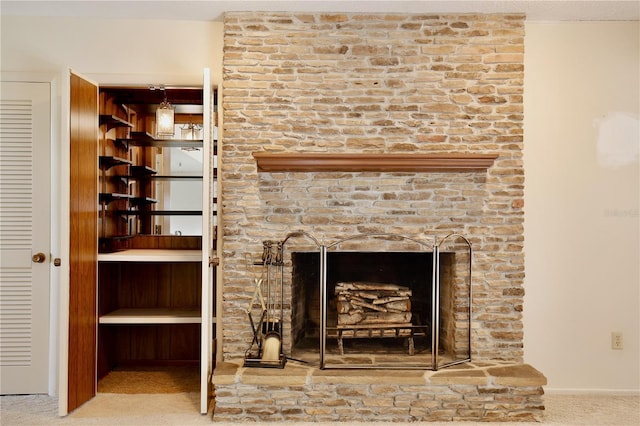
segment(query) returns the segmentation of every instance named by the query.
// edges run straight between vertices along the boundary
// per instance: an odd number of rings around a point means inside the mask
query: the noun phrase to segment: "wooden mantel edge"
[[[282,153],[254,152],[253,156],[256,160],[258,172],[310,172],[333,171],[370,172],[457,172],[486,171],[498,156],[494,154],[472,154],[466,153],[444,154],[418,154],[414,153],[400,154],[340,153]]]

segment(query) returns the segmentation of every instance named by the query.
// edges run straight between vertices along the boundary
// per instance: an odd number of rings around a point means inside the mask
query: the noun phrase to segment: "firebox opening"
[[[388,355],[406,357],[423,357],[428,360],[431,355],[431,329],[434,256],[432,252],[387,252],[337,251],[327,253],[327,328],[326,351],[333,356]],[[319,351],[320,317],[320,256],[318,252],[292,252],[292,356],[303,359]]]

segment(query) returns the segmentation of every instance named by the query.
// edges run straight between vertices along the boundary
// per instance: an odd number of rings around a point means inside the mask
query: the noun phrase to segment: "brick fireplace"
[[[265,420],[349,420],[370,418],[393,420],[440,419],[527,420],[541,416],[543,375],[523,363],[523,338],[522,327],[524,262],[523,243],[523,103],[524,15],[420,15],[243,13],[225,15],[223,100],[224,130],[221,151],[223,229],[222,280],[223,365],[216,367],[216,420],[242,419]],[[293,231],[304,231],[327,243],[352,235],[386,233],[441,239],[452,232],[466,236],[473,245],[471,343],[472,363],[449,371],[383,374],[389,388],[379,389],[361,374],[327,373],[310,366],[288,365],[284,372],[244,371],[241,361],[253,338],[246,311],[259,273],[254,264],[261,254],[263,240],[280,240]],[[383,157],[411,160],[434,156],[490,157],[490,164],[482,167],[386,167],[377,163]],[[358,167],[291,167],[286,156],[292,154],[303,159],[318,154],[373,155]],[[292,311],[291,274],[285,274],[283,338],[286,355],[291,349],[291,319]],[[259,168],[254,154],[282,156],[290,166]],[[339,408],[314,409],[313,399],[326,392]],[[403,251],[402,243],[391,239],[377,242],[376,251]],[[287,393],[306,409],[279,406]],[[384,418],[367,401],[383,398]],[[296,251],[313,250],[312,242],[300,242]],[[274,377],[280,377],[281,390],[273,391]],[[243,391],[257,408],[249,411]],[[371,246],[355,244],[351,249],[367,251]]]

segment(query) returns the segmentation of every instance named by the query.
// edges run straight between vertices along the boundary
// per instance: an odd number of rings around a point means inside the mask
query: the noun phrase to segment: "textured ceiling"
[[[640,20],[640,1],[636,0],[619,1],[615,0],[595,1],[584,0],[574,1],[531,1],[523,0],[501,1],[467,0],[434,1],[418,0],[411,1],[399,0],[378,1],[374,0],[327,0],[323,1],[311,0],[265,0],[243,1],[239,0],[163,1],[34,1],[27,0],[14,1],[1,0],[0,5],[0,15],[62,16],[100,17],[111,18],[207,20],[220,20],[225,11],[357,12],[380,13],[525,13],[530,21]]]

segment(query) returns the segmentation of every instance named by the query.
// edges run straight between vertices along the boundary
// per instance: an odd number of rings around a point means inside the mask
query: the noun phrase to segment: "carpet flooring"
[[[65,417],[57,417],[57,399],[44,395],[14,396],[0,396],[0,424],[4,426],[77,425],[111,425],[118,426],[135,425],[139,426],[166,425],[192,425],[213,424],[211,411],[206,415],[199,414],[199,393],[131,394],[99,393],[96,397]],[[542,423],[510,423],[510,425],[530,426],[539,425],[608,425],[635,426],[640,425],[640,396],[590,395],[574,395],[546,394],[545,399],[546,409],[545,418]],[[407,423],[407,425],[422,424],[432,426],[470,426],[472,423],[453,422],[439,423]],[[297,425],[322,426],[331,423],[297,423]],[[292,423],[273,422],[269,425],[292,425]],[[372,426],[368,423],[354,423],[359,426]],[[215,425],[231,425],[228,423],[216,422]],[[491,423],[495,425],[507,425],[503,423]],[[401,425],[404,423],[393,423],[393,425]]]

